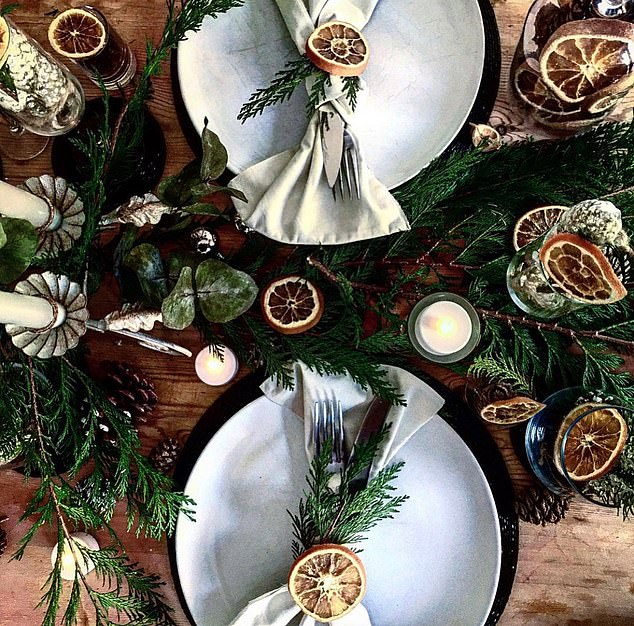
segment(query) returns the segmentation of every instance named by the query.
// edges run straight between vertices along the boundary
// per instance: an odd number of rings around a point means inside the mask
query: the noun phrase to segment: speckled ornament
[[[593,199],[580,202],[572,207],[562,215],[557,224],[557,231],[562,232],[567,232],[580,235],[596,245],[601,246],[614,243],[622,240],[624,234],[620,210],[610,201]]]

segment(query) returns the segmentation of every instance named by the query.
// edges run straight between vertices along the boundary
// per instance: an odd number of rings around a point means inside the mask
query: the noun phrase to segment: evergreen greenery
[[[351,454],[351,460],[341,472],[339,484],[335,486],[332,473],[327,470],[332,454],[332,441],[327,442],[318,456],[313,459],[307,480],[308,488],[299,504],[297,515],[290,513],[294,529],[293,553],[296,558],[304,551],[319,543],[354,544],[364,540],[368,531],[381,521],[394,516],[408,497],[392,495],[396,488],[392,485],[403,466],[402,462],[385,467],[363,488],[357,491],[351,488],[353,482],[372,462],[381,443],[389,433],[389,426],[385,426],[382,430],[371,437],[366,443],[355,446]]]
[[[308,92],[307,115],[311,117],[319,104],[325,97],[325,88],[331,84],[330,74],[316,67],[306,56],[302,55],[299,59],[289,61],[283,69],[277,72],[269,86],[256,90],[241,108],[238,117],[243,123],[248,119],[262,114],[266,108],[290,99],[296,89],[310,79],[310,84]],[[353,110],[356,108],[358,93],[361,88],[361,83],[358,77],[346,77],[342,78],[343,90],[346,99]]]

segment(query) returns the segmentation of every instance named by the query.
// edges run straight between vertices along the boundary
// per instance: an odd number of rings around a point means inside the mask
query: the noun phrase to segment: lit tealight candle
[[[237,358],[234,352],[226,346],[219,346],[223,356],[220,358],[214,351],[207,347],[200,351],[195,360],[195,367],[198,377],[206,384],[212,386],[219,386],[224,385],[231,381],[238,372],[239,366]]]
[[[95,567],[91,559],[85,558],[77,547],[72,548],[66,540],[61,557],[61,575],[64,580],[74,580],[76,573],[76,567],[79,563],[80,571],[84,576],[91,572]],[[77,543],[88,549],[95,551],[99,550],[99,545],[96,539],[92,536],[86,533],[74,533],[70,537]],[[57,560],[59,544],[56,544],[52,551],[51,562],[54,568]],[[75,556],[72,555],[74,550]]]
[[[479,339],[480,326],[478,317],[474,309],[464,298],[448,293],[437,293],[424,299],[416,305],[412,311],[408,324],[408,332],[414,346],[421,354],[430,360],[445,363],[454,362],[463,358],[473,350]]]

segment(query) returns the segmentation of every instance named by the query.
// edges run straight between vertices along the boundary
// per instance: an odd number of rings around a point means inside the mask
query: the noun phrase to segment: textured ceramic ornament
[[[56,275],[51,272],[47,272],[43,274],[34,274],[16,285],[15,292],[21,294],[42,297],[60,306],[65,313],[62,317],[62,321],[59,325],[38,331],[13,324],[6,324],[6,331],[11,337],[13,344],[31,357],[46,358],[61,356],[78,345],[80,337],[85,334],[88,315],[86,304],[86,298],[78,284],[70,281],[69,277]]]
[[[40,240],[39,254],[45,253],[55,255],[70,249],[80,236],[85,219],[83,202],[65,179],[48,175],[29,178],[20,188],[27,190],[34,194],[47,200],[58,215],[54,216],[51,223],[39,230]]]

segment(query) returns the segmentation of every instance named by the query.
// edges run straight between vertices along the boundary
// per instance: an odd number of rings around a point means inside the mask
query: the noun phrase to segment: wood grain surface
[[[521,524],[519,562],[513,591],[500,625],[606,626],[634,624],[634,570],[633,563],[634,525],[622,522],[617,513],[574,501],[565,521],[544,528]],[[87,338],[91,366],[97,368],[102,359],[125,359],[146,371],[156,381],[160,402],[155,419],[140,430],[144,450],[148,450],[165,435],[190,430],[222,391],[198,383],[192,360],[158,355],[144,350],[127,341],[92,335]],[[36,485],[24,483],[21,475],[11,471],[0,471],[0,513],[8,515],[9,550],[0,559],[0,626],[37,626],[42,618],[35,606],[50,568],[50,554],[55,540],[52,532],[46,529],[37,535],[22,562],[9,561],[9,554],[28,526],[15,524]],[[496,108],[491,121],[513,137],[536,133],[509,99],[507,81],[510,60],[531,0],[494,0],[501,38],[503,57],[502,76]],[[164,0],[100,0],[96,4],[130,43],[142,63],[146,38],[157,40],[164,21]],[[176,105],[169,67],[154,83],[154,95],[150,107],[162,126],[168,146],[166,174],[176,173],[193,155],[181,122],[187,118]],[[171,578],[166,543],[144,540],[127,534],[124,538],[130,557],[148,570],[161,574],[166,582],[165,593],[175,607],[178,625],[188,623],[179,605]],[[15,14],[15,20],[49,49],[45,34],[50,18],[44,14],[69,6],[48,0],[28,0]],[[15,185],[29,176],[51,172],[49,151],[26,165],[3,158],[4,176]],[[508,430],[491,428],[516,486],[520,488],[529,481],[511,446]],[[89,305],[93,318],[110,311],[117,302],[116,286],[108,281]],[[436,367],[428,366],[429,372],[452,387],[460,388],[461,380]],[[179,333],[177,340],[196,352],[202,347],[196,332]],[[115,519],[115,528],[125,535],[124,517],[120,512]],[[631,98],[620,107],[617,118],[631,110]],[[88,96],[96,96],[98,91],[82,77]],[[91,614],[82,614],[81,625],[94,624]],[[235,244],[227,237],[226,245]]]

